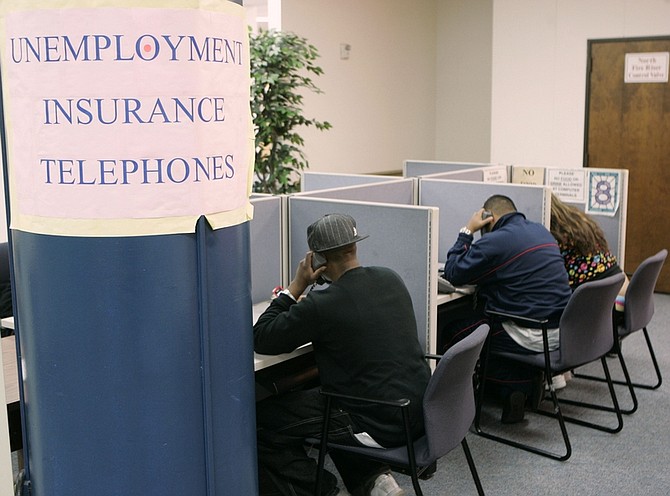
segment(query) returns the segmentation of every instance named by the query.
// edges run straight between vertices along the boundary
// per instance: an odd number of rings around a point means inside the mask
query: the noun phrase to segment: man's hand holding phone
[[[295,298],[297,300],[309,286],[313,284],[319,280],[326,269],[326,259],[317,253],[311,251],[306,253],[305,257],[299,263],[295,276],[287,288]]]
[[[481,230],[483,234],[490,231],[491,227],[493,226],[494,220],[492,213],[482,208],[474,212],[474,213],[468,222],[466,227],[473,233],[477,231]]]

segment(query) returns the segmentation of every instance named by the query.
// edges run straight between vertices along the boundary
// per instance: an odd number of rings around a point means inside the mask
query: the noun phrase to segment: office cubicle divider
[[[271,299],[272,292],[275,287],[288,285],[286,264],[285,215],[284,208],[285,196],[281,195],[274,196],[266,195],[264,196],[253,196],[250,201],[254,207],[254,216],[250,223],[250,253],[251,275],[251,297],[254,305]]]
[[[287,262],[286,209],[287,195],[253,194],[250,201],[254,207],[254,217],[250,224],[251,251],[250,255],[251,267],[252,301],[254,305],[270,300],[272,291],[277,286],[286,286],[290,283],[293,267],[289,267]],[[414,204],[416,196],[416,180],[395,177],[380,184],[368,182],[294,194],[298,197],[313,197],[368,201],[387,203]],[[328,174],[323,177],[332,179],[339,184],[340,174]],[[321,181],[325,187],[326,182]]]
[[[406,205],[412,205],[416,204],[417,192],[417,180],[413,178],[394,178],[391,180],[365,184],[340,187],[335,187],[321,190],[298,193],[291,196],[300,197],[311,197],[341,199],[381,203],[388,203]]]
[[[602,229],[611,251],[616,256],[619,265],[624,271],[626,235],[629,171],[624,169],[585,168],[583,171],[586,176],[584,183],[584,198],[577,201],[568,196],[563,198],[564,203],[571,205],[589,214]],[[590,186],[587,178],[601,176],[608,179],[618,178],[618,189],[606,192],[608,198],[616,196],[618,201],[617,209],[605,214],[587,208]],[[552,168],[546,168],[544,176],[545,185],[549,183],[549,175]]]
[[[493,165],[484,167],[477,167],[469,169],[465,168],[448,172],[442,172],[419,176],[420,178],[431,179],[443,179],[469,181],[496,183],[506,183],[510,182],[511,172],[511,167],[503,165],[496,166]]]
[[[403,161],[403,177],[416,177],[444,172],[450,172],[454,171],[485,167],[493,165],[489,163],[463,162],[434,161],[420,160],[408,160]]]
[[[437,284],[437,240],[435,236],[439,219],[437,208],[371,203],[348,200],[317,198],[291,195],[288,199],[289,264],[293,272],[308,250],[306,235],[307,227],[325,214],[337,212],[351,215],[356,219],[359,232],[369,234],[369,238],[361,241],[358,250],[359,259],[362,265],[371,266],[375,265],[388,267],[396,271],[404,281],[411,295],[416,317],[420,343],[426,351],[434,353],[436,348]]]
[[[443,263],[446,259],[447,251],[456,241],[460,228],[467,224],[473,213],[480,209],[487,198],[495,194],[501,194],[509,197],[513,200],[519,211],[524,213],[528,219],[549,226],[550,204],[550,188],[543,186],[491,183],[419,178],[419,205],[439,207],[440,215],[438,259]]]
[[[595,212],[588,212],[603,230],[605,236],[612,251],[619,261],[622,268],[625,257],[626,218],[628,195],[628,170],[589,168],[587,169],[567,169],[569,173],[582,172],[585,176],[602,174],[606,177],[613,175],[619,178],[618,190],[615,192],[618,199],[618,209],[606,215]],[[485,182],[487,171],[493,167],[483,168],[479,167],[471,169],[465,169],[443,173],[427,175],[419,177],[420,182],[429,179],[456,180],[466,181]],[[566,171],[566,169],[538,167],[530,168],[541,172],[535,181],[539,181],[539,185],[550,186],[550,173],[551,169]],[[586,212],[586,196],[583,200],[577,201],[563,198],[565,202]],[[586,180],[567,185],[573,190],[582,190],[587,193],[589,187]],[[507,166],[510,179],[512,166]],[[544,213],[550,215],[550,209]],[[520,185],[522,183],[510,183]],[[447,255],[440,253],[443,257]],[[528,216],[530,211],[526,211]],[[549,227],[548,223],[544,224]]]
[[[352,174],[303,171],[301,174],[301,192],[315,191],[320,190],[359,185],[381,182],[398,179],[398,176],[391,176],[364,174]]]
[[[617,259],[622,269],[624,269],[628,191],[628,179],[629,171],[624,169],[588,168],[577,168],[569,169],[556,167],[520,166],[511,166],[512,171],[511,176],[513,182],[522,182],[527,181],[550,186],[556,195],[566,203],[576,207],[590,215],[602,229],[610,249]],[[604,196],[606,205],[602,209],[598,198]],[[596,208],[587,208],[587,203],[594,200]]]
[[[420,176],[420,179],[438,179],[466,181],[484,182],[484,173],[483,168],[479,167],[477,168],[455,170],[457,171],[434,173]]]

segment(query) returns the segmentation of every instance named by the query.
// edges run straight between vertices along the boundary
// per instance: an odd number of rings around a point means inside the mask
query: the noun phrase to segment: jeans
[[[536,369],[523,363],[508,360],[494,355],[490,355],[486,373],[487,388],[496,394],[497,398],[504,399],[514,391],[521,391],[529,397],[533,394],[533,381],[542,373]],[[490,337],[490,351],[508,352],[526,355],[539,353],[523,347],[516,343],[502,327],[501,323],[491,324]]]
[[[303,441],[307,438],[320,439],[326,399],[315,388],[270,397],[257,403],[257,440],[260,495],[313,496],[315,489],[317,466],[316,460],[308,455]],[[353,494],[367,494],[378,476],[389,471],[389,466],[354,455],[332,451],[330,455],[348,491]],[[361,431],[352,417],[346,412],[336,408],[331,413],[329,440],[342,444],[360,445],[353,434]],[[324,471],[322,495],[326,496],[335,490],[338,481],[332,473]]]

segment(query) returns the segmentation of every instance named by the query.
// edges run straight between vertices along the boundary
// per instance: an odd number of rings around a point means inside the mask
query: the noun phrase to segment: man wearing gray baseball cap
[[[310,225],[307,230],[309,251],[299,264],[295,275],[288,288],[280,292],[254,326],[255,351],[264,354],[277,354],[289,352],[306,343],[312,343],[321,384],[327,390],[349,395],[382,399],[407,398],[411,400],[412,429],[417,436],[423,432],[422,398],[430,375],[417,335],[416,321],[409,292],[399,275],[389,268],[361,266],[357,256],[357,243],[369,237],[359,233],[354,219],[347,214],[334,213],[325,216]],[[257,405],[257,428],[260,495],[314,495],[317,464],[303,449],[304,438],[320,438],[325,399],[315,388],[294,391],[260,401]],[[398,409],[366,405],[350,400],[339,400],[332,411],[329,438],[339,443],[388,447],[401,445],[405,442]],[[401,496],[406,494],[391,475],[388,466],[349,454],[332,452],[331,457],[348,491],[355,496]],[[333,496],[340,494],[335,475],[326,472],[322,495]],[[321,279],[331,282],[326,288],[303,295],[306,289]]]

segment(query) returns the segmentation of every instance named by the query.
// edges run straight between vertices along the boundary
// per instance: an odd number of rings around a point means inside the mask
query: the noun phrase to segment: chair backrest
[[[620,272],[612,276],[579,285],[572,294],[560,320],[560,364],[567,367],[578,366],[596,360],[611,350],[614,343],[614,336],[612,318],[612,313],[616,297],[624,281],[624,274]]]
[[[653,295],[658,278],[668,254],[668,250],[664,249],[654,255],[646,259],[640,264],[631,277],[625,296],[624,309],[624,328],[627,333],[639,330],[647,326],[651,319],[654,313],[654,300]]]
[[[473,384],[473,375],[478,358],[489,330],[489,326],[485,324],[480,326],[468,336],[449,348],[439,361],[424,393],[423,403],[425,430],[429,457],[436,459],[447,453],[459,445],[469,430],[475,415],[475,408]]]

